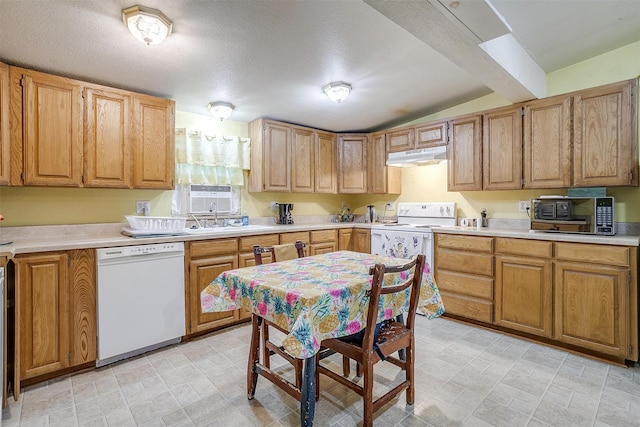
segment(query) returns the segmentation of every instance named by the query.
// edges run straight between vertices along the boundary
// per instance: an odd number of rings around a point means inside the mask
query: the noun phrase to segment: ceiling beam
[[[479,16],[477,12],[465,14],[453,15],[451,8],[436,0],[406,0],[400,1],[378,0],[363,0],[369,5],[464,70],[506,100],[515,103],[546,96],[546,76],[544,72],[510,34],[483,42],[479,36],[481,32],[474,28],[475,23],[468,21],[468,16]],[[458,7],[472,6],[478,8],[478,2],[495,14],[495,10],[486,2],[479,2],[471,0],[460,0]],[[486,18],[479,17],[480,23],[486,23]],[[502,20],[503,25],[508,29],[509,25]]]

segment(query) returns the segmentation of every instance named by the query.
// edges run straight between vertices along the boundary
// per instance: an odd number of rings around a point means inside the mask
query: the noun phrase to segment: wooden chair
[[[393,267],[377,264],[369,271],[373,276],[367,318],[367,324],[362,341],[355,341],[346,337],[323,340],[320,346],[331,351],[341,354],[348,359],[353,359],[362,367],[364,380],[363,386],[329,369],[318,362],[317,371],[350,388],[363,397],[363,427],[372,426],[373,413],[402,391],[406,389],[406,402],[411,406],[414,402],[414,339],[415,319],[425,261],[425,255],[418,255],[414,260],[403,265]],[[385,321],[376,337],[375,332],[378,313],[378,302],[381,295],[388,295],[405,291],[411,287],[409,309],[405,324],[394,320]],[[373,401],[374,365],[382,360],[392,363],[402,369],[405,373],[404,381]],[[385,274],[412,270],[416,268],[408,280],[394,286],[383,286]],[[405,360],[391,355],[405,349]]]
[[[277,354],[293,365],[295,369],[295,381],[296,387],[300,389],[302,385],[302,371],[303,363],[302,359],[293,358],[280,346],[275,344],[269,340],[269,327],[272,327],[286,334],[289,333],[278,326],[263,318],[261,325],[260,343],[263,356],[263,364],[266,368],[270,368],[270,355]],[[256,245],[253,248],[255,265],[263,265],[262,255],[266,253],[272,253],[272,262],[285,261],[290,259],[301,258],[305,256],[304,251],[305,243],[299,240],[292,244],[278,245],[267,247]]]

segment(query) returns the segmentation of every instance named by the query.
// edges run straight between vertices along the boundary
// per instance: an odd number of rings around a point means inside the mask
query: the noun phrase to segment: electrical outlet
[[[387,202],[385,205],[385,209],[388,210],[394,210],[395,208],[395,202]]]
[[[530,208],[530,201],[528,200],[524,201],[519,201],[519,206],[518,204],[519,212],[527,212]]]
[[[278,211],[278,202],[274,201],[271,201],[270,204],[270,209],[273,211]]]
[[[148,215],[150,212],[150,202],[148,201],[136,201],[136,214],[139,215]]]

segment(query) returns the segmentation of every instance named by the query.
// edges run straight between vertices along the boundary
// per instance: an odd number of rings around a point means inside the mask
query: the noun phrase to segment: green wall
[[[539,191],[535,190],[464,192],[447,192],[447,163],[403,169],[402,196],[293,194],[287,193],[242,193],[243,207],[250,216],[270,216],[269,203],[273,201],[294,203],[294,215],[324,215],[337,213],[343,201],[348,203],[356,214],[364,214],[366,205],[373,203],[381,214],[387,201],[453,201],[457,203],[459,217],[476,217],[482,208],[486,208],[491,218],[527,219],[526,214],[518,212],[517,202],[544,194],[566,194],[564,189]],[[151,215],[164,216],[171,213],[171,192],[155,190],[85,189],[38,187],[0,187],[0,213],[5,216],[4,226],[95,223],[124,222],[124,215],[135,214],[135,200],[151,200]],[[546,75],[547,77],[547,96],[554,95],[638,77],[640,73],[640,41]],[[248,136],[248,127],[246,123],[229,120],[220,123],[210,117],[177,111],[176,126],[199,129],[216,134]],[[608,188],[608,193],[616,198],[616,220],[626,222],[640,222],[640,188]],[[419,119],[410,123],[421,123],[502,106],[510,104],[495,93]]]

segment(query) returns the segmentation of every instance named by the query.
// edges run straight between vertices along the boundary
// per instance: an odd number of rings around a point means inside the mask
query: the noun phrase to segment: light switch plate
[[[148,201],[136,201],[136,214],[139,215],[149,215],[150,211],[150,202]]]

